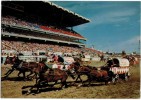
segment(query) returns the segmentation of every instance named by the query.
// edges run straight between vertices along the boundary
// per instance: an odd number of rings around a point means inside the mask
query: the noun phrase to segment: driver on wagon
[[[63,68],[64,69],[65,69],[65,65],[64,58],[59,55],[58,56],[58,62],[64,65]]]
[[[62,58],[59,54],[58,56],[58,62],[63,63],[64,63],[64,61],[63,56]]]

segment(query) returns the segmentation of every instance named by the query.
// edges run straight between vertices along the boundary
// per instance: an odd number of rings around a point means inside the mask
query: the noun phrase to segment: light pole
[[[92,49],[94,49],[94,45],[92,45]]]

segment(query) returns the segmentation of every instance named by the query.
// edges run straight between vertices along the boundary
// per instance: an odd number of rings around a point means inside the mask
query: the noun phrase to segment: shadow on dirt
[[[43,84],[45,85],[40,85],[39,88],[40,88],[38,93],[37,91],[37,85],[33,85],[23,86],[22,89],[22,95],[26,95],[33,94],[33,95],[38,94],[43,92],[56,91],[62,90],[63,89],[56,87],[52,87],[57,84]],[[61,83],[56,83],[59,84]]]
[[[47,88],[42,88],[41,87],[40,92],[36,92],[38,91],[35,89],[33,91],[33,88],[30,92],[27,90],[22,90],[22,95],[30,95],[30,94],[34,95],[44,92],[56,91],[63,90],[61,88],[57,88],[53,87],[52,88],[46,87]]]
[[[39,86],[40,88],[40,92],[37,92],[37,85],[33,85],[23,86],[22,89],[22,95],[29,95],[30,94],[35,95],[43,92],[56,91],[63,90],[61,88],[55,87],[53,86],[61,83],[59,82],[55,83],[57,84],[44,84]],[[70,87],[75,86],[76,88],[81,87],[89,87],[98,86],[102,86],[106,84],[103,83],[93,83],[89,85],[87,84],[85,84],[81,85],[83,84],[79,81],[80,82],[68,81],[67,83],[68,87]]]
[[[1,77],[1,81],[33,81],[30,79],[26,79],[22,77]]]

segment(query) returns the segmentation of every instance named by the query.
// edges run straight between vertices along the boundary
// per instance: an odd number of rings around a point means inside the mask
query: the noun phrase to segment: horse
[[[21,60],[20,60],[16,57],[15,56],[11,58],[8,56],[7,56],[5,61],[4,64],[4,65],[8,64],[12,64],[11,68],[12,66],[12,68],[7,71],[7,73],[5,73],[5,77],[3,78],[6,78],[18,67],[21,62]],[[18,75],[19,75],[19,74],[18,73]]]
[[[20,61],[18,57],[13,57],[12,62],[13,60],[13,66],[10,67],[13,67],[9,70],[8,71],[5,75],[4,77],[5,79],[9,77],[8,76],[15,70],[18,70],[19,71],[18,76],[19,78],[21,73],[23,74],[23,78],[26,79],[25,73],[28,72],[30,72],[28,76],[27,74],[27,79],[30,78],[28,77],[34,73],[34,70],[33,69],[38,67],[40,65],[38,63],[34,62],[26,62],[21,60]],[[7,61],[6,59],[5,64],[7,64],[8,59]]]
[[[110,68],[103,66],[98,70],[98,68],[93,66],[81,66],[78,70],[78,76],[76,80],[77,82],[78,78],[79,78],[83,85],[83,81],[80,76],[83,75],[85,75],[89,78],[85,81],[89,81],[89,85],[90,85],[92,80],[99,81],[104,81],[106,85],[108,82],[108,81],[112,80],[113,74],[114,73],[110,71]]]
[[[28,78],[34,73],[35,73],[33,69],[38,68],[36,67],[40,66],[40,64],[36,62],[22,62],[21,67],[20,66],[16,68],[18,69],[16,70],[19,70],[18,77],[22,72],[23,74],[23,78],[27,78],[26,77]],[[25,76],[25,72],[31,72],[26,76]],[[41,62],[40,61],[40,63],[41,63]]]
[[[94,69],[89,72],[91,73],[88,73],[89,86],[93,80],[99,82],[105,82],[105,85],[107,85],[109,80],[108,72],[104,70],[96,70]]]
[[[115,83],[118,79],[118,74],[114,74],[110,69],[112,67],[119,66],[116,64],[114,64],[113,60],[108,60],[108,61],[105,65],[100,67],[100,71],[101,70],[107,71],[109,78],[108,80],[113,82],[115,85]]]
[[[77,76],[78,75],[75,81],[76,81],[76,83],[79,78],[83,85],[83,80],[81,79],[81,75],[85,75],[88,76],[88,75],[91,71],[91,70],[95,69],[93,70],[99,70],[95,67],[89,66],[80,66],[77,72]]]
[[[74,69],[75,75],[77,75],[77,77],[75,81],[76,83],[78,79],[80,79],[82,83],[82,80],[80,76],[84,74],[86,74],[90,72],[90,70],[94,68],[97,69],[96,67],[88,66],[81,66],[80,62],[81,64],[81,62],[79,58],[76,58],[74,63],[70,64],[70,69]]]
[[[128,65],[132,66],[135,65],[136,61],[135,57],[134,56],[130,56],[129,54],[129,56],[127,55],[122,58],[124,58],[128,59],[128,60],[130,64]]]
[[[60,87],[62,90],[63,86],[67,87],[67,85],[66,81],[68,77],[68,73],[67,75],[66,71],[58,69],[58,68],[53,69],[49,69],[49,68],[45,70],[43,66],[41,69],[41,66],[38,70],[38,68],[34,70],[36,70],[37,73],[38,71],[39,76],[36,80],[36,82],[34,86],[35,87],[37,88],[37,92],[38,94],[40,90],[40,86],[42,85],[46,85],[47,83],[47,86],[49,82],[54,82],[56,83],[52,85],[54,86],[57,82],[57,81],[61,80],[61,87]],[[33,88],[33,87],[29,90],[30,93],[31,91]]]

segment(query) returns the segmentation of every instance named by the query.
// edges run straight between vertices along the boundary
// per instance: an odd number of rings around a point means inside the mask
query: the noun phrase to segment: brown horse
[[[39,71],[39,77],[35,80],[37,80],[35,85],[33,86],[37,88],[37,92],[39,92],[40,86],[43,85],[48,85],[49,82],[55,82],[54,86],[56,84],[58,80],[61,80],[61,88],[62,90],[63,86],[67,87],[67,85],[66,81],[68,77],[68,73],[67,75],[66,71],[55,68],[56,69],[50,69],[44,70],[43,66],[41,69],[41,67],[36,69],[35,69],[38,73]],[[31,91],[33,88],[33,87],[29,90],[30,93]]]
[[[130,66],[132,66],[136,64],[136,60],[134,56],[130,56],[126,55],[128,56],[122,57],[128,59],[130,64]]]
[[[16,68],[19,72],[18,75],[19,77],[22,72],[23,74],[23,78],[27,78],[25,77],[29,78],[31,74],[32,75],[34,72],[35,74],[34,69],[39,67],[40,66],[41,67],[39,63],[33,62],[20,62],[22,63],[21,66],[20,66]],[[26,76],[25,75],[26,71],[27,72],[31,72]],[[40,61],[40,63],[41,63],[41,62]]]
[[[15,57],[11,57],[7,56],[6,58],[6,62],[5,60],[4,65],[8,64],[12,64],[14,66],[10,66],[13,67],[6,72],[8,73],[5,73],[5,77],[3,78],[7,78],[16,68],[17,70],[18,65],[19,66],[21,62],[22,61],[18,59],[18,57],[13,56]],[[18,73],[18,75],[19,75],[19,74]],[[23,75],[24,75],[24,74],[23,73]]]
[[[9,70],[8,71],[5,75],[4,79],[5,78],[9,78],[8,77],[14,70],[18,70],[19,71],[18,76],[19,78],[21,73],[23,74],[23,79],[27,79],[25,78],[29,79],[30,75],[31,75],[36,72],[34,72],[35,70],[33,69],[38,68],[38,66],[42,67],[40,66],[42,62],[38,63],[34,62],[25,62],[21,60],[20,61],[18,57],[17,57],[12,59],[13,63],[13,66],[10,67],[13,67]],[[26,76],[25,75],[26,71],[27,72],[31,72]],[[5,64],[7,64],[7,61],[9,60],[6,60]]]
[[[79,78],[81,82],[83,82],[80,76],[88,73],[93,69],[98,69],[96,67],[88,66],[80,66],[80,64],[78,60],[77,61],[71,64],[70,65],[70,69],[74,69],[75,75],[77,75],[77,77],[75,81],[76,83],[78,80]]]
[[[97,70],[93,69],[93,71],[92,69],[88,75],[89,85],[92,83],[90,82],[94,80],[95,81],[101,82],[105,82],[105,84],[108,84],[109,79],[108,72],[104,70]]]
[[[77,76],[76,82],[77,82],[79,78],[83,85],[83,80],[81,79],[81,75],[85,75],[88,76],[92,69],[93,70],[97,70],[97,68],[96,67],[88,66],[80,66],[77,72],[78,78]]]

